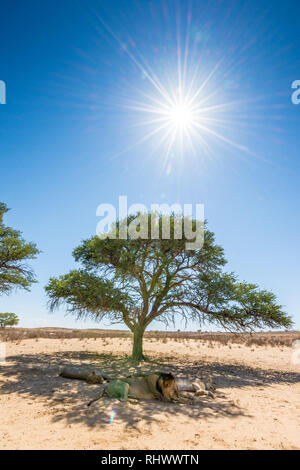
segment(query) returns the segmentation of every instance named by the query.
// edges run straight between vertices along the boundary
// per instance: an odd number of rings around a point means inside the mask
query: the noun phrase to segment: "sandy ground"
[[[52,339],[25,340],[18,343],[7,343],[7,361],[0,366],[0,449],[212,449],[300,449],[300,365],[293,365],[291,361],[292,350],[286,347],[280,348],[258,346],[250,348],[238,345],[223,346],[217,343],[210,346],[198,340],[187,340],[179,342],[174,340],[163,341],[145,340],[145,350],[152,361],[140,366],[141,370],[157,370],[172,371],[176,374],[202,377],[213,376],[218,388],[215,399],[203,398],[194,405],[167,404],[154,401],[135,404],[123,403],[106,398],[87,409],[86,403],[98,394],[99,386],[61,378],[57,375],[64,365],[89,365],[116,377],[132,371],[126,355],[130,352],[130,341],[126,339],[101,339],[66,340]]]

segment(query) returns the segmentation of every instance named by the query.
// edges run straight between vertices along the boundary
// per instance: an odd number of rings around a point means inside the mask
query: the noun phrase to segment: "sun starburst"
[[[225,70],[222,58],[201,60],[191,53],[190,42],[190,22],[188,18],[184,36],[181,34],[179,20],[177,26],[177,46],[174,51],[174,57],[177,63],[171,67],[167,66],[157,70],[142,53],[128,44],[124,44],[112,29],[100,18],[101,23],[113,38],[118,42],[121,49],[130,59],[144,80],[142,86],[135,84],[132,90],[132,97],[128,96],[120,105],[126,111],[128,118],[134,128],[140,128],[140,132],[136,132],[133,144],[120,153],[124,153],[148,141],[152,142],[152,154],[159,151],[167,162],[170,155],[178,152],[182,155],[190,148],[194,154],[212,154],[214,143],[219,142],[246,153],[251,154],[250,150],[236,141],[232,134],[232,129],[237,129],[241,123],[241,116],[236,112],[240,103],[229,98],[228,94],[223,94]]]
[[[157,136],[158,138],[155,149],[159,149],[164,145],[166,148],[166,159],[174,148],[182,152],[188,147],[195,151],[200,144],[203,150],[209,151],[209,145],[208,141],[215,138],[234,146],[239,146],[219,132],[218,127],[226,127],[227,122],[224,116],[229,108],[232,107],[232,103],[215,103],[213,99],[213,94],[207,93],[205,89],[205,81],[196,89],[191,89],[187,90],[178,86],[166,91],[159,82],[154,77],[156,88],[154,94],[146,94],[141,92],[143,100],[129,102],[126,106],[128,110],[134,111],[138,116],[135,126],[140,126],[146,129],[143,136],[136,144],[139,144]]]

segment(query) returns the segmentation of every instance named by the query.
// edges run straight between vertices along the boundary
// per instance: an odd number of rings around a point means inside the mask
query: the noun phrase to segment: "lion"
[[[166,402],[174,402],[179,400],[179,390],[175,378],[173,374],[160,372],[160,373],[130,377],[109,382],[103,389],[100,395],[88,403],[89,406],[96,401],[102,398],[104,395],[124,401],[131,399],[153,400],[155,399]]]
[[[216,387],[210,376],[207,380],[202,380],[198,378],[180,378],[176,379],[179,392],[194,392],[194,396],[202,396],[204,395],[209,397],[214,398],[214,394]]]

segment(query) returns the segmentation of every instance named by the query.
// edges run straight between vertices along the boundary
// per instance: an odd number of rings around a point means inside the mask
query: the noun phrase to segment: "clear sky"
[[[258,0],[245,1],[127,0],[44,0],[11,0],[0,5],[0,77],[7,85],[7,105],[0,105],[1,200],[12,209],[4,219],[7,224],[22,231],[26,240],[34,240],[43,252],[33,264],[38,281],[30,293],[18,292],[0,299],[1,310],[18,313],[22,326],[94,327],[93,321],[77,322],[62,311],[49,315],[43,288],[50,277],[65,273],[73,267],[72,250],[81,240],[96,233],[96,207],[103,202],[117,205],[119,195],[128,195],[128,203],[204,203],[209,226],[225,250],[228,261],[227,269],[237,272],[242,279],[274,291],[300,329],[299,287],[300,119],[300,107],[291,103],[291,83],[300,78],[300,5],[298,1],[275,2]],[[180,86],[191,89],[196,103],[207,111],[199,111],[200,127],[194,128],[187,146],[188,135],[181,148],[177,138],[172,144],[165,128],[158,132],[161,107],[167,100],[165,94],[177,93]],[[105,321],[100,327],[110,326]]]

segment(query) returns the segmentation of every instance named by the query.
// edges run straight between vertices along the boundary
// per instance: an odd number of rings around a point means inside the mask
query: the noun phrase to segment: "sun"
[[[184,103],[178,103],[171,107],[170,106],[169,115],[170,124],[174,126],[177,130],[188,130],[193,124],[193,113],[192,109],[188,104]]]
[[[231,96],[232,80],[228,80],[231,65],[226,65],[224,57],[212,56],[208,49],[206,56],[196,53],[199,44],[192,41],[190,13],[185,24],[181,29],[179,16],[176,22],[176,39],[169,59],[163,68],[158,59],[151,54],[150,59],[138,49],[134,40],[124,43],[112,29],[99,17],[102,25],[132,62],[137,78],[128,88],[122,100],[118,100],[116,107],[126,112],[126,125],[131,122],[128,128],[132,128],[132,143],[118,154],[120,155],[148,142],[152,144],[146,148],[149,156],[159,153],[164,162],[179,156],[180,161],[186,161],[186,155],[198,157],[214,157],[216,145],[224,145],[253,156],[257,156],[249,148],[232,139],[238,128],[242,128],[247,104],[247,100],[238,100]],[[166,48],[162,47],[159,53],[163,55]],[[127,92],[131,89],[132,93]]]
[[[202,145],[206,145],[201,136],[206,130],[206,114],[207,108],[200,103],[198,97],[199,93],[199,89],[194,90],[192,89],[186,90],[178,84],[167,89],[159,82],[154,86],[156,93],[148,94],[142,93],[143,97],[143,101],[135,101],[129,104],[127,108],[141,114],[138,125],[148,129],[138,143],[139,144],[157,136],[157,144],[154,148],[165,147],[165,157],[166,159],[174,149],[178,149],[182,155],[187,146],[195,151],[193,141],[197,137],[202,141]]]
[[[163,149],[164,159],[168,160],[170,156],[178,153],[182,158],[186,151],[192,151],[193,155],[199,154],[199,147],[203,154],[210,156],[212,152],[211,146],[215,140],[244,152],[249,153],[247,148],[232,140],[226,136],[229,126],[229,120],[234,104],[230,102],[215,102],[216,92],[206,91],[207,84],[213,74],[214,69],[196,87],[193,80],[185,87],[180,78],[173,86],[164,86],[157,77],[148,75],[148,78],[154,89],[152,94],[141,92],[142,101],[133,100],[126,108],[140,114],[137,125],[145,128],[144,136],[134,144],[138,145],[156,137],[153,153],[159,149]]]

